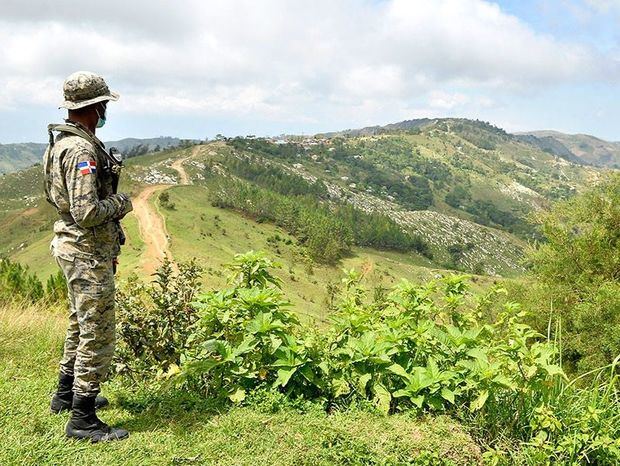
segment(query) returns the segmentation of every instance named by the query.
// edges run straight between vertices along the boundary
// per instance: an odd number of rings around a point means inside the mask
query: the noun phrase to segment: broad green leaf
[[[410,396],[410,392],[408,390],[404,389],[399,389],[401,390],[398,390],[393,393],[393,397],[396,398],[404,397],[408,397]]]
[[[476,347],[471,349],[467,352],[467,355],[473,358],[483,362],[488,363],[488,357],[487,353],[483,349]]]
[[[476,411],[482,408],[486,402],[488,398],[489,394],[487,390],[483,390],[478,396],[470,405],[471,412],[472,411]]]
[[[284,369],[279,369],[277,373],[278,373],[278,376],[275,382],[276,387],[277,386],[282,386],[282,387],[286,386],[290,379],[297,369],[296,367],[292,367],[294,368]]]
[[[272,354],[276,352],[281,345],[282,344],[282,340],[276,336],[272,334],[271,333],[270,338]]]
[[[306,380],[314,384],[316,379],[316,375],[314,373],[312,369],[309,365],[303,365],[298,369],[301,374],[303,375]]]
[[[547,365],[546,364],[545,369],[550,376],[560,375],[564,377],[565,377],[565,374],[561,367],[557,365]]]
[[[418,395],[420,396],[412,397],[411,398],[411,402],[419,408],[422,408],[425,399],[424,395]]]
[[[245,390],[241,388],[237,388],[237,390],[228,396],[230,400],[234,403],[239,403],[245,399],[246,395],[246,394]]]
[[[366,373],[361,376],[358,381],[358,386],[359,390],[361,393],[365,393],[366,387],[371,378],[372,377],[370,373]]]
[[[389,413],[391,399],[391,395],[385,386],[379,383],[375,383],[373,386],[373,390],[375,395],[375,403],[380,411],[385,414]]]
[[[452,404],[454,404],[455,400],[454,392],[449,389],[445,387],[441,389],[441,397],[446,400],[450,402]]]
[[[240,344],[240,345],[233,350],[234,357],[240,356],[252,350],[258,343],[258,342],[254,337],[250,335],[245,338]]]
[[[427,369],[424,367],[415,367],[412,369],[412,373],[410,377],[410,384],[411,388],[415,393],[431,385],[436,382],[436,381],[428,377],[427,373]]]
[[[510,389],[515,389],[518,387],[517,386],[511,379],[506,376],[502,374],[497,374],[492,380],[493,382],[503,386]]]
[[[341,378],[337,378],[332,381],[332,386],[334,389],[334,397],[339,397],[339,396],[348,394],[351,390],[351,388],[348,382]]]
[[[395,363],[388,367],[387,370],[393,373],[406,379],[409,379],[409,375],[405,369],[400,365]]]

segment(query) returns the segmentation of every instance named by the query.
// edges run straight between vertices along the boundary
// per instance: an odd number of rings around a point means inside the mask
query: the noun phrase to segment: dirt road
[[[188,175],[183,166],[183,164],[187,159],[188,158],[183,158],[175,161],[171,164],[171,168],[175,169],[178,172],[179,176],[179,184],[183,185],[187,185],[191,183],[190,182]]]
[[[137,197],[133,200],[134,214],[137,218],[140,234],[145,244],[146,249],[141,259],[140,264],[144,271],[149,275],[153,273],[161,263],[163,257],[170,257],[169,244],[168,236],[163,219],[159,213],[149,204],[149,199],[151,195],[158,193],[170,186],[168,185],[149,185],[141,191]]]
[[[133,201],[134,213],[137,219],[139,228],[140,235],[144,241],[146,249],[141,259],[140,264],[144,271],[149,275],[153,273],[161,263],[164,257],[172,258],[169,248],[170,244],[169,239],[164,220],[157,210],[149,203],[150,196],[157,194],[173,185],[165,184],[159,184],[155,185],[149,185],[144,188]],[[184,185],[190,184],[189,177],[182,164],[190,157],[185,157],[172,162],[171,167],[179,173],[179,184]],[[192,155],[196,153],[196,149],[193,150]]]

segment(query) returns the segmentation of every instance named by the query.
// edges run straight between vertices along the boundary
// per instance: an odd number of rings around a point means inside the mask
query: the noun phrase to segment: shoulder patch
[[[80,172],[83,175],[92,174],[96,173],[96,162],[92,160],[88,161],[84,161],[80,162],[77,164],[77,168]]]

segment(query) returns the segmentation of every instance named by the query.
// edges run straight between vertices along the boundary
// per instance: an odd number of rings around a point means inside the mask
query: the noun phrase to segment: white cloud
[[[443,91],[432,91],[429,96],[429,104],[431,108],[442,109],[452,109],[456,107],[461,106],[466,103],[470,100],[468,96],[464,94],[460,93],[447,93]]]
[[[168,1],[164,0],[108,1],[103,5],[75,0],[56,2],[49,0],[30,1],[4,0],[0,28],[0,107],[57,105],[61,99],[60,87],[65,76],[80,68],[101,73],[122,96],[118,110],[129,113],[219,115],[244,115],[281,121],[294,118],[300,121],[374,121],[416,114],[463,108],[489,108],[497,101],[486,94],[529,93],[560,83],[613,80],[618,77],[617,64],[581,45],[562,42],[536,32],[492,3],[481,0],[434,0],[336,1],[266,0]],[[589,0],[593,3],[616,3],[611,1]]]
[[[586,4],[595,10],[601,12],[606,13],[615,10],[620,11],[620,0],[586,0]]]

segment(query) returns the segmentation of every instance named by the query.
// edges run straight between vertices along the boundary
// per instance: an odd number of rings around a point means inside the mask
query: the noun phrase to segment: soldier
[[[111,363],[115,345],[114,276],[116,260],[124,238],[119,222],[133,207],[127,194],[115,193],[119,166],[114,166],[111,154],[107,154],[104,146],[95,135],[96,128],[101,128],[105,124],[107,102],[118,100],[119,94],[110,91],[103,78],[90,72],[76,72],[64,81],[64,101],[60,107],[68,109],[68,118],[65,125],[49,125],[50,143],[44,155],[43,167],[47,199],[57,210],[60,218],[55,223],[51,250],[67,281],[70,307],[69,322],[60,369],[58,388],[51,402],[51,412],[73,410],[65,431],[68,437],[89,439],[94,442],[122,439],[129,436],[127,430],[111,427],[98,419],[95,409],[108,404],[106,399],[98,395]],[[55,140],[53,132],[59,132]]]

